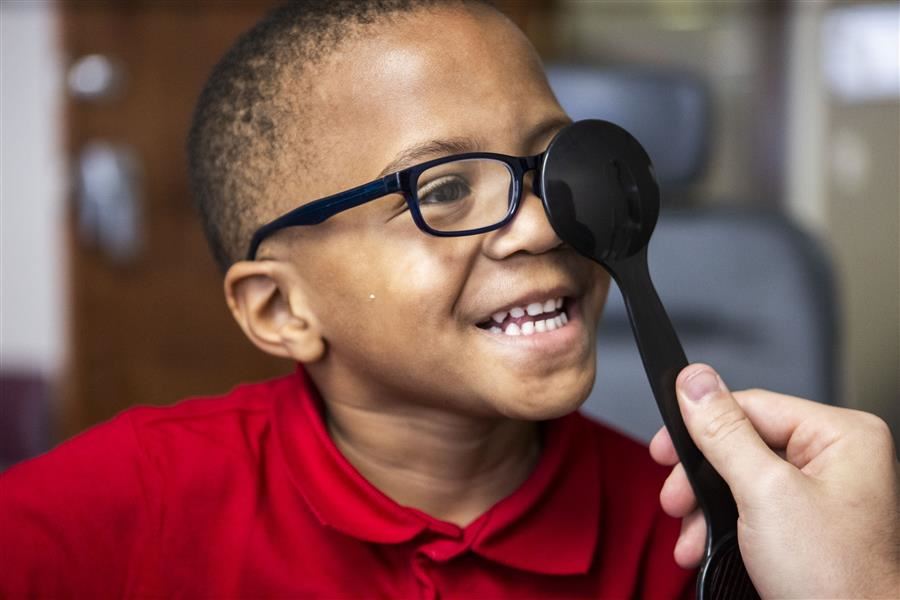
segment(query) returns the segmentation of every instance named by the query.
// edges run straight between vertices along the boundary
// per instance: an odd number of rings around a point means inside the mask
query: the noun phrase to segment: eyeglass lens
[[[492,159],[481,158],[457,160],[432,167],[420,173],[417,184],[417,202],[423,219],[428,226],[437,231],[446,232],[456,232],[488,227],[500,222],[507,216],[512,200],[514,177],[510,167],[504,162]]]

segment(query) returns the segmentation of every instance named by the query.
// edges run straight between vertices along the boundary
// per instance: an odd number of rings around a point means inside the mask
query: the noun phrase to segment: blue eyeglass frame
[[[252,237],[247,255],[247,260],[255,260],[258,249],[264,240],[279,230],[290,227],[318,224],[341,212],[393,193],[402,193],[413,219],[418,228],[427,234],[439,237],[456,237],[481,234],[501,228],[513,218],[520,206],[524,177],[530,171],[541,172],[546,152],[531,156],[519,157],[495,153],[475,152],[459,154],[438,158],[409,167],[353,188],[314,201],[296,208],[257,229]],[[446,163],[470,159],[492,159],[506,164],[513,176],[507,213],[503,219],[492,225],[475,229],[448,232],[435,230],[426,223],[416,201],[416,191],[419,177],[426,170]],[[543,199],[543,194],[540,185],[541,178],[536,176],[532,187],[535,194]]]

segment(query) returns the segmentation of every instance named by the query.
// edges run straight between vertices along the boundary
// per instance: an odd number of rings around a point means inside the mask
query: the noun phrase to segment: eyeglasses
[[[288,227],[318,224],[341,212],[393,193],[403,194],[413,220],[420,230],[431,235],[445,237],[468,236],[487,232],[501,228],[513,218],[520,204],[525,174],[533,170],[540,171],[546,153],[525,157],[516,157],[493,153],[466,153],[439,158],[410,167],[345,191],[317,200],[294,209],[259,228],[253,235],[247,255],[247,260],[254,260],[260,244],[275,232]],[[541,198],[539,177],[534,177],[533,190]]]

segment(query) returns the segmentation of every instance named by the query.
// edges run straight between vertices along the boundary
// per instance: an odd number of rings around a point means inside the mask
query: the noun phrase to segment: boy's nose
[[[499,230],[488,235],[485,244],[485,251],[492,258],[499,260],[521,251],[531,254],[541,254],[559,246],[563,243],[556,234],[549,222],[541,200],[533,191],[529,181],[523,187],[523,194],[519,208],[513,219],[505,226]]]

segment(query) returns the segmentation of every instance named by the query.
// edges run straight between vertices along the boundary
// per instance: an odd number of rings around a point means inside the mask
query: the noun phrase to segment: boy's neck
[[[372,484],[399,504],[415,508],[438,519],[462,526],[468,525],[494,504],[511,493],[525,481],[536,465],[540,452],[537,423],[504,419],[488,420],[462,416],[424,407],[401,413],[384,413],[347,405],[326,403],[329,434],[338,448],[353,466]]]

